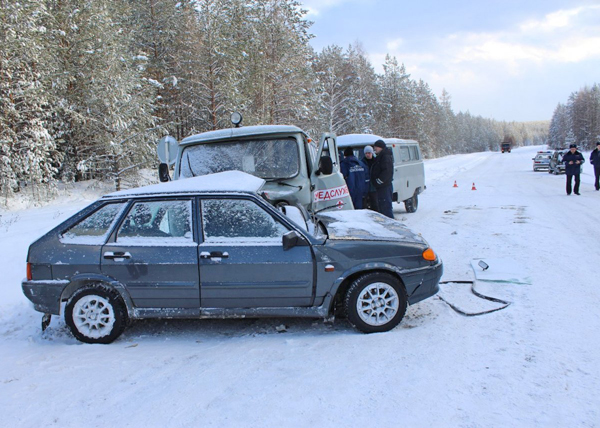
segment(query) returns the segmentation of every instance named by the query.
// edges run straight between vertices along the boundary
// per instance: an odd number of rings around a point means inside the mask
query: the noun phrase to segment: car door
[[[199,308],[200,302],[198,263],[198,246],[193,237],[192,223],[192,198],[186,199],[142,200],[133,202],[117,230],[102,249],[101,258],[101,269],[104,274],[114,278],[126,286],[135,306],[141,308]]]
[[[354,209],[349,191],[343,176],[340,171],[339,155],[336,142],[335,135],[326,132],[321,138],[311,174],[310,180],[313,188],[312,207],[312,211],[316,212],[328,209]]]
[[[202,304],[203,308],[238,308],[308,306],[312,303],[314,274],[313,269],[313,256],[309,246],[297,246],[287,250],[283,249],[282,236],[290,230],[271,213],[269,208],[252,199],[216,197],[200,199],[203,242],[198,247]]]

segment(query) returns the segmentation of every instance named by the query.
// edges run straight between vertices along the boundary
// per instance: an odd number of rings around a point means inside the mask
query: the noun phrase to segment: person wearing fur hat
[[[374,150],[376,154],[376,160],[370,172],[371,181],[376,188],[378,204],[378,212],[393,219],[392,197],[393,191],[392,184],[394,168],[393,152],[388,148],[383,140],[377,140],[374,144]]]
[[[572,181],[574,177],[575,184],[573,190],[576,195],[580,195],[579,191],[580,183],[581,166],[585,161],[582,154],[577,149],[577,144],[570,144],[570,151],[565,153],[563,156],[563,161],[565,165],[566,183],[566,191],[567,195],[570,195],[572,190]]]
[[[591,164],[594,166],[595,182],[595,187],[596,191],[600,191],[600,140],[596,144],[596,148],[591,152],[590,159]]]

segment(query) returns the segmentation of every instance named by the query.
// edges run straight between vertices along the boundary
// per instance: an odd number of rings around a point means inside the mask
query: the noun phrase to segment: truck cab
[[[511,151],[511,143],[509,142],[504,142],[502,143],[501,144],[501,152],[503,153],[507,152],[510,153]]]
[[[242,171],[266,180],[263,195],[274,205],[301,205],[310,211],[315,212],[330,209],[353,209],[348,189],[339,167],[340,163],[335,134],[325,133],[317,146],[299,127],[284,125],[255,126],[237,127],[212,131],[190,136],[177,143],[172,137],[167,143],[159,144],[158,153],[163,164],[158,168],[161,181],[169,181],[167,163],[174,163],[173,180],[176,180],[232,170]]]

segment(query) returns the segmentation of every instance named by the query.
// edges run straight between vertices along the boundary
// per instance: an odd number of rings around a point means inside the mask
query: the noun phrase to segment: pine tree
[[[19,2],[0,0],[0,81],[0,190],[6,195],[19,190],[22,184],[52,183],[56,172],[56,164],[61,158],[57,152],[54,140],[48,131],[48,123],[51,119],[53,106],[48,96],[47,76],[53,71],[48,67],[48,52],[45,43],[46,29],[42,24],[48,14],[42,2],[24,0]]]

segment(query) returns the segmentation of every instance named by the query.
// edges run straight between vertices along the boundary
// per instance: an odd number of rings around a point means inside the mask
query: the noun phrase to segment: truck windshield
[[[184,149],[180,163],[180,177],[185,178],[232,170],[242,171],[264,179],[284,179],[291,178],[297,175],[299,171],[299,159],[298,144],[294,137],[287,138],[252,140],[244,140],[229,142],[204,143],[188,147]]]

